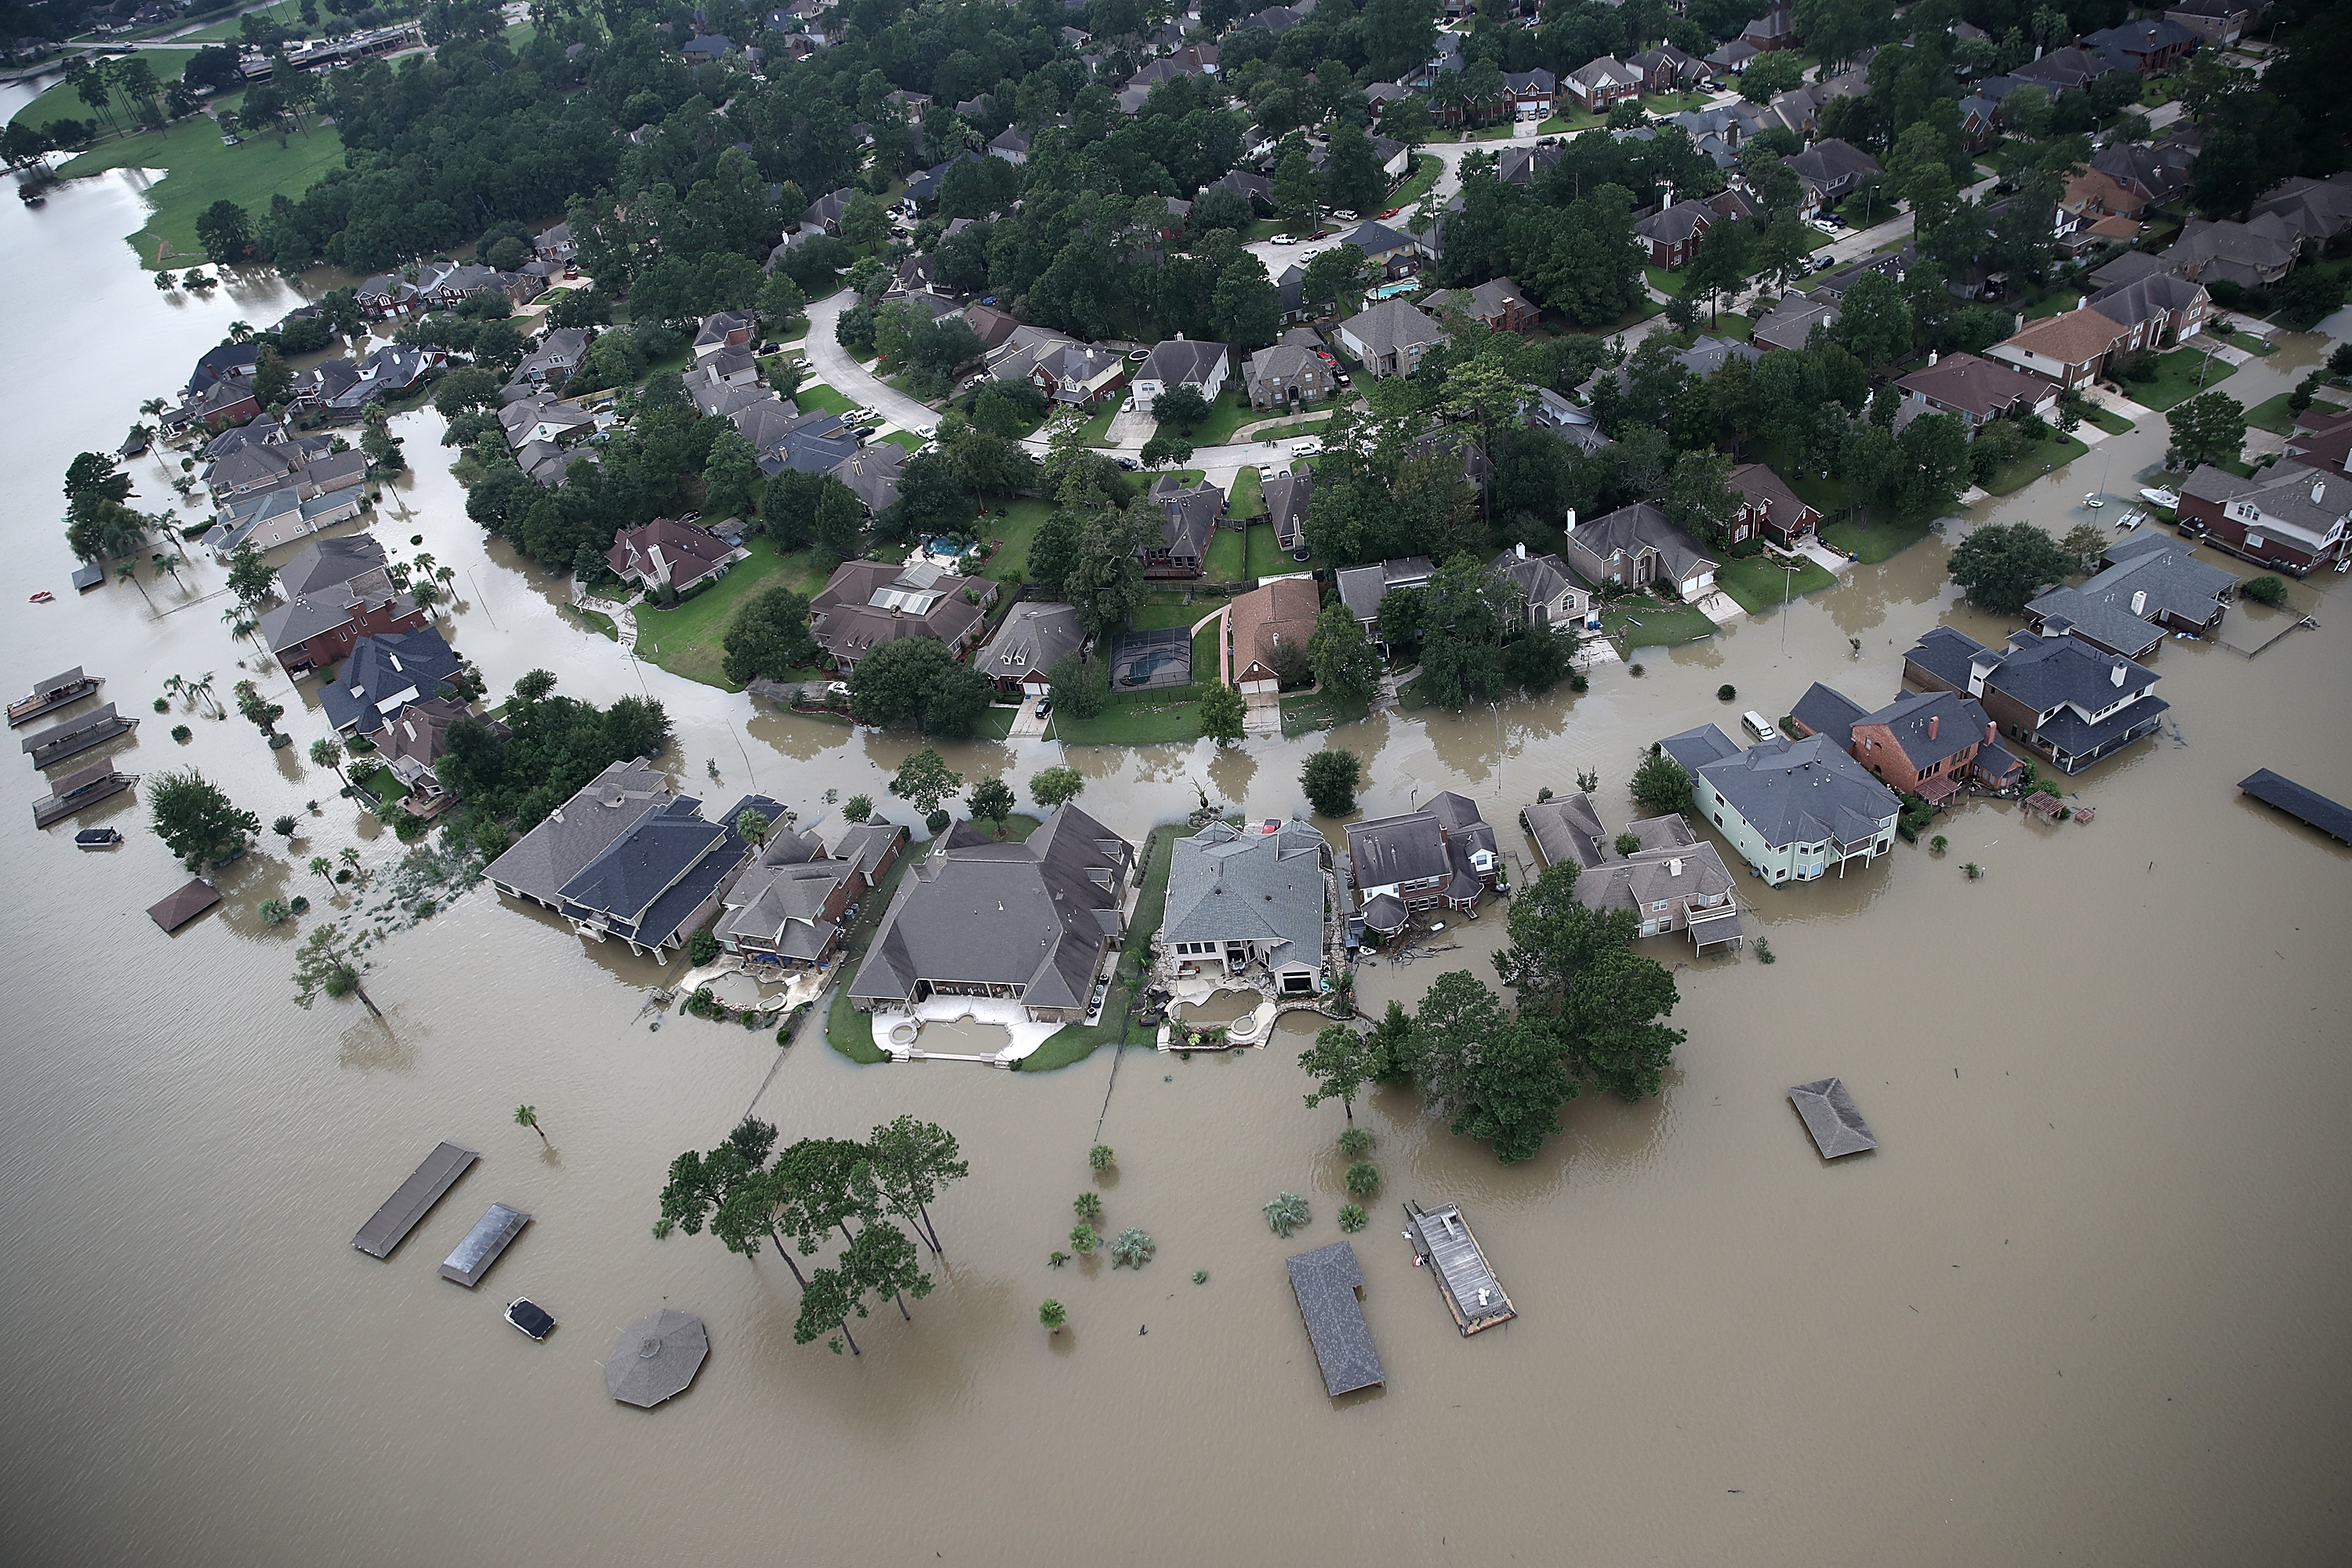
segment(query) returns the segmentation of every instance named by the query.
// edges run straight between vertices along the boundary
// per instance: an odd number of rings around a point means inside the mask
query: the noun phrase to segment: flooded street
[[[2237,795],[2233,782],[2264,765],[2339,797],[2352,792],[2352,579],[2292,584],[2292,614],[2233,606],[2223,636],[2249,647],[2300,613],[2320,621],[2251,662],[2217,646],[2168,643],[2158,657],[2166,731],[2068,784],[2098,820],[2044,825],[1984,801],[1947,816],[1948,854],[1904,845],[1867,870],[1780,890],[1738,879],[1777,963],[1643,944],[1679,971],[1685,1043],[1657,1100],[1577,1100],[1539,1158],[1506,1169],[1386,1089],[1357,1105],[1386,1183],[1356,1244],[1386,1389],[1327,1399],[1280,1260],[1339,1237],[1340,1109],[1304,1107],[1296,1017],[1265,1048],[1179,1058],[1132,1049],[1040,1076],[950,1063],[858,1068],[820,1044],[639,1010],[667,972],[477,891],[378,949],[368,988],[388,1015],[291,1005],[294,931],[257,921],[261,900],[328,888],[302,866],[352,844],[380,870],[396,859],[302,754],[323,727],[311,687],[263,679],[301,745],[270,753],[248,724],[151,711],[170,674],[239,679],[217,566],[73,596],[57,484],[74,451],[106,448],[236,318],[267,326],[294,301],[275,279],[200,300],[157,294],[120,240],[141,222],[129,183],[110,178],[0,212],[4,525],[22,568],[0,614],[8,695],[79,661],[142,727],[115,752],[136,773],[194,763],[260,817],[303,816],[291,855],[273,834],[220,877],[224,908],[167,939],[142,911],[184,880],[131,795],[84,817],[130,838],[102,857],[26,820],[43,783],[21,760],[3,777],[0,932],[16,963],[0,1047],[0,1300],[12,1327],[0,1532],[15,1563],[286,1564],[480,1562],[1124,1563],[2321,1563],[2345,1559],[2352,1367],[2352,1143],[2343,924],[2352,852]],[[1990,642],[2008,628],[1954,604],[1938,538],[1695,647],[1601,667],[1587,694],[1356,725],[1330,739],[1365,756],[1368,816],[1458,789],[1531,867],[1517,809],[1591,767],[1613,826],[1639,752],[1661,734],[1788,708],[1814,678],[1873,705],[1895,693],[1904,647],[1939,619]],[[972,1171],[934,1211],[950,1258],[929,1299],[856,1324],[862,1358],[791,1342],[797,1293],[782,1266],[650,1228],[671,1157],[715,1143],[748,1108],[796,1136],[856,1136],[903,1111],[953,1130]],[[831,830],[821,795],[873,794],[916,742],[793,720],[634,662],[555,609],[562,591],[469,523],[430,411],[399,421],[413,469],[378,516],[385,543],[458,567],[453,639],[500,693],[534,665],[595,701],[643,689],[669,709],[678,785],[719,805],[755,786]],[[1235,748],[944,747],[968,776],[1076,764],[1087,810],[1133,841],[1210,795],[1260,817],[1305,810],[1298,770],[1323,737]],[[1402,1200],[1461,1202],[1520,1316],[1465,1342],[1396,1232]],[[608,1400],[600,1367],[621,1328],[665,1305],[703,1317],[712,1352],[689,1394],[650,1413]],[[388,1264],[352,1250],[350,1234],[439,1139],[485,1156]],[[2069,524],[2112,449],[2111,491],[2162,455],[2160,418],[1973,518]],[[1883,1146],[1824,1166],[1783,1091],[1842,1075]],[[1492,973],[1504,921],[1491,905],[1447,952],[1361,973],[1363,1004],[1414,1000],[1448,967]],[[435,1266],[493,1200],[536,1216],[478,1291],[436,1279]],[[1093,1186],[1109,1233],[1139,1226],[1159,1246],[1142,1270],[1045,1261]],[[2318,341],[2297,338],[2224,384],[2249,406],[2301,377]],[[1315,1223],[1286,1244],[1258,1213],[1282,1189],[1307,1196]],[[526,1292],[562,1323],[537,1346],[498,1321]],[[166,504],[167,470],[133,462],[142,507]],[[1069,1308],[1058,1337],[1037,1325],[1045,1296]],[[552,1148],[512,1121],[535,1104]]]

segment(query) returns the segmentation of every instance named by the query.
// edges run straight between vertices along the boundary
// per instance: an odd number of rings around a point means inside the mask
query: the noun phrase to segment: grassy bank
[[[1683,605],[1662,605],[1643,601],[1620,601],[1604,612],[1602,631],[1627,654],[1640,647],[1677,645],[1703,639],[1716,634],[1716,625],[1696,608]]]
[[[2006,496],[2088,451],[2087,445],[2076,437],[2059,436],[2054,440],[2033,443],[2022,454],[1996,471],[1985,488],[1990,495]]]
[[[1083,1059],[1102,1044],[1125,1038],[1133,1003],[1147,966],[1151,940],[1161,923],[1176,828],[1155,827],[1143,847],[1143,871],[1136,907],[1099,1022],[1094,1026],[1070,1025],[1056,1032],[1020,1064],[1020,1071],[1051,1071]]]
[[[298,198],[330,170],[342,165],[344,148],[332,127],[316,128],[308,134],[262,135],[234,148],[223,146],[216,121],[196,115],[160,132],[149,132],[105,143],[68,162],[58,172],[68,179],[117,168],[163,169],[166,176],[145,193],[154,207],[142,229],[125,237],[149,269],[184,268],[205,259],[194,228],[197,216],[218,200],[228,199],[256,215],[266,212],[277,193]],[[169,247],[159,261],[159,244]]]
[[[815,571],[808,551],[780,555],[766,538],[752,539],[748,558],[735,563],[719,583],[672,609],[662,610],[641,605],[635,614],[639,636],[636,647],[639,656],[675,674],[729,690],[741,689],[724,679],[722,638],[737,609],[749,597],[776,581],[785,582],[804,595],[812,595],[823,586],[825,575]],[[823,679],[823,674],[813,668],[800,679]]]
[[[1799,570],[1790,574],[1780,559],[1767,555],[1732,561],[1717,571],[1717,584],[1753,616],[1781,606],[1785,595],[1791,599],[1836,584],[1833,574],[1809,558],[1801,558]]]
[[[2293,429],[2294,410],[2290,406],[2293,392],[2283,392],[2248,409],[2246,416],[2249,426],[2282,436],[2289,435]]]
[[[9,121],[35,128],[44,127],[62,119],[80,120],[105,128],[108,121],[80,99],[74,82],[59,79],[19,110]],[[160,89],[180,79],[188,62],[199,52],[196,47],[184,48],[140,50],[136,56],[147,64]],[[116,123],[126,126],[136,123],[136,113],[119,94],[108,105]],[[197,116],[196,123],[210,125],[210,120]]]
[[[1280,703],[1282,731],[1286,737],[1293,737],[1349,724],[1370,716],[1368,704],[1332,694],[1318,692],[1282,698]]]
[[[859,919],[845,935],[843,946],[833,965],[834,977],[826,1016],[826,1041],[835,1051],[861,1065],[876,1065],[889,1058],[873,1041],[870,1016],[849,1005],[849,986],[900,880],[923,849],[922,844],[910,842],[882,882],[861,900]]]
[[[1865,510],[1863,521],[1826,521],[1819,526],[1820,537],[1831,547],[1852,555],[1865,564],[1880,563],[1925,538],[1929,531],[1927,521],[1906,521],[1883,518],[1872,521]]]
[[[2208,355],[2194,347],[2179,349],[2158,357],[2157,378],[2147,382],[2123,381],[2126,395],[2146,407],[2161,413],[2199,394],[2200,374],[2207,390],[2233,374],[2236,367],[2214,357],[2208,367]]]

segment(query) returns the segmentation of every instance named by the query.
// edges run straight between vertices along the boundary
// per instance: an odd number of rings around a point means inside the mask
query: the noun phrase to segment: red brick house
[[[1734,545],[1750,537],[1768,534],[1788,547],[1812,534],[1822,520],[1818,511],[1797,497],[1774,471],[1761,464],[1747,464],[1732,470],[1727,479],[1728,486],[1743,499],[1729,524],[1727,536]]]
[[[1998,743],[1998,726],[1977,699],[1946,689],[1905,696],[1879,710],[1867,713],[1833,689],[1817,682],[1799,700],[1790,719],[1803,735],[1824,734],[1891,788],[1941,805],[1971,782],[1998,789],[2011,787],[2021,780],[2021,763]]]
[[[290,675],[339,664],[361,637],[412,631],[426,624],[426,614],[396,587],[386,570],[383,547],[369,534],[323,539],[304,551],[279,574],[286,602],[260,616],[260,633],[283,668]]]

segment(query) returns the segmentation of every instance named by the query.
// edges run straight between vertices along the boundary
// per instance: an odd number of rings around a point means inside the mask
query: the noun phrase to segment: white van
[[[1747,710],[1742,717],[1744,725],[1758,742],[1769,741],[1777,738],[1780,735],[1778,728],[1754,710]]]

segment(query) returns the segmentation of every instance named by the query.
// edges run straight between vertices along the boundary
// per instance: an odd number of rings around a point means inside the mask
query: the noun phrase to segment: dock
[[[1349,1243],[1339,1241],[1286,1259],[1286,1268],[1329,1396],[1334,1397],[1363,1388],[1384,1384],[1385,1375],[1362,1312],[1360,1292],[1364,1279]]]
[[[7,706],[9,727],[16,727],[96,692],[103,683],[103,679],[87,676],[80,666],[37,683],[28,694]]]
[[[530,1214],[501,1204],[493,1204],[442,1264],[439,1272],[442,1279],[453,1280],[470,1289],[476,1286],[532,1217]]]
[[[86,715],[71,720],[22,741],[22,749],[32,757],[35,768],[44,770],[133,730],[140,721],[121,715],[110,702]]]
[[[1425,1211],[1415,1201],[1404,1205],[1408,1238],[1415,1253],[1415,1266],[1428,1268],[1463,1337],[1512,1320],[1517,1314],[1475,1237],[1461,1215],[1457,1204]]]
[[[445,1141],[436,1147],[355,1235],[352,1247],[380,1259],[388,1258],[453,1184],[480,1158],[478,1152]]]
[[[2265,769],[2261,769],[2238,783],[2239,790],[2339,840],[2352,844],[2352,809]]]
[[[118,771],[110,762],[100,762],[69,774],[54,784],[52,795],[35,801],[33,810],[37,827],[43,828],[78,813],[131,786],[141,775]]]

